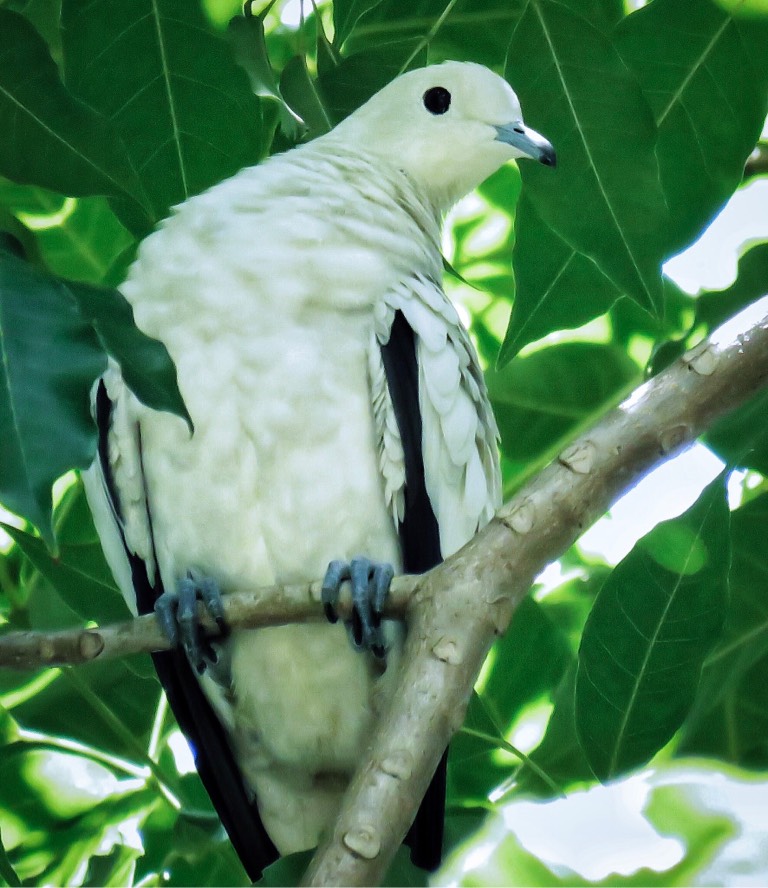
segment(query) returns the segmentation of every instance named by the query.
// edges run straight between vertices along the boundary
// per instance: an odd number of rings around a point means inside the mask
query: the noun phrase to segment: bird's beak
[[[497,134],[497,140],[508,144],[516,149],[526,156],[539,161],[543,164],[554,167],[556,166],[556,153],[550,142],[537,132],[527,127],[520,120],[513,123],[495,126]]]

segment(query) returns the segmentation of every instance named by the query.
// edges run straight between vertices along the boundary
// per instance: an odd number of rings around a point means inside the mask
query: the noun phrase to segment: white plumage
[[[183,204],[143,244],[123,288],[141,329],[164,342],[177,366],[180,388],[196,430],[192,437],[182,419],[141,406],[112,366],[105,379],[112,410],[106,461],[88,472],[87,489],[108,559],[127,599],[136,607],[126,548],[146,562],[150,582],[157,572],[167,590],[191,570],[217,580],[223,591],[320,579],[331,559],[370,558],[403,566],[397,529],[407,507],[405,454],[381,353],[399,311],[415,333],[425,481],[445,558],[461,546],[493,515],[501,493],[494,422],[474,348],[441,287],[440,222],[444,210],[509,158],[528,154],[553,163],[549,144],[522,126],[519,104],[506,82],[477,65],[448,63],[402,75],[328,135],[239,174]],[[232,749],[271,838],[282,853],[313,846],[337,804],[395,674],[401,631],[393,628],[386,669],[350,647],[341,627],[321,624],[236,632],[226,643],[221,669],[200,679],[217,713],[230,732]],[[426,93],[437,86],[449,92],[450,108],[437,114],[425,107]],[[112,504],[103,474],[109,475],[118,504]]]

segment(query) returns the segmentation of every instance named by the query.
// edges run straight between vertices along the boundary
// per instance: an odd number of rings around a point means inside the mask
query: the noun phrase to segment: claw
[[[329,622],[335,623],[338,618],[336,607],[342,582],[349,579],[351,583],[353,607],[351,619],[347,623],[354,647],[359,650],[368,650],[381,660],[386,654],[384,634],[381,627],[381,621],[384,605],[394,573],[392,566],[386,563],[375,562],[365,557],[356,557],[351,562],[335,561],[330,563],[323,582],[321,599]]]
[[[209,666],[215,666],[218,660],[217,654],[205,637],[198,622],[197,603],[200,599],[221,631],[226,631],[226,623],[220,589],[213,579],[206,577],[198,578],[191,574],[179,580],[174,591],[166,591],[155,602],[155,610],[162,629],[174,648],[181,645],[189,662],[198,674],[203,674]]]
[[[347,562],[339,560],[333,560],[328,567],[323,582],[321,593],[321,600],[323,604],[326,617],[331,624],[338,622],[338,614],[336,610],[342,582],[350,578],[350,567]]]

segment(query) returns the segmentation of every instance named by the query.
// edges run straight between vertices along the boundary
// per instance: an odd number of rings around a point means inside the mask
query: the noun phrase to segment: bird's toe
[[[176,590],[164,592],[157,600],[154,608],[162,629],[174,648],[181,645],[192,668],[200,675],[218,662],[218,655],[211,646],[200,625],[197,604],[201,600],[223,634],[227,627],[220,587],[215,581],[207,577],[198,577],[191,574],[178,580]]]

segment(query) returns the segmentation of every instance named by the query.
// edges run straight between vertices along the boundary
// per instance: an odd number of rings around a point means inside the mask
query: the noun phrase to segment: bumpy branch
[[[462,722],[475,679],[495,637],[503,632],[536,576],[649,470],[682,450],[721,416],[736,408],[768,382],[768,298],[762,300],[763,318],[753,324],[745,311],[637,391],[574,443],[501,509],[495,519],[457,554],[423,577],[400,577],[395,579],[388,614],[405,615],[409,628],[398,686],[368,753],[352,781],[334,829],[317,852],[304,878],[307,885],[372,885],[380,882],[415,813],[446,745]],[[18,667],[83,661],[142,650],[159,650],[168,646],[151,615],[109,628],[52,634],[14,633],[0,638],[0,665]],[[227,616],[233,627],[272,625],[320,617],[319,583],[293,587],[277,587],[227,596]]]
[[[169,649],[170,644],[152,613],[104,627],[71,629],[54,632],[12,632],[0,637],[0,668],[31,669],[47,666],[77,665],[95,660]],[[265,587],[251,591],[232,592],[223,597],[227,624],[232,629],[254,628],[325,619],[321,599],[321,581],[301,585]],[[420,577],[401,576],[394,579],[384,611],[386,617],[404,618],[409,599]],[[201,625],[211,637],[217,636],[220,630],[199,602],[198,615]],[[351,615],[351,599],[348,589],[343,588],[337,611],[343,620]]]
[[[768,383],[768,302],[766,298],[761,322],[751,325],[745,312],[637,391],[570,446],[557,459],[501,509],[496,518],[464,549],[425,576],[412,597],[407,615],[408,634],[398,686],[369,751],[348,790],[334,829],[318,850],[305,876],[305,885],[378,885],[415,814],[447,742],[461,725],[476,677],[496,636],[503,632],[537,574],[561,553],[622,494],[652,468],[682,450],[715,421]]]

